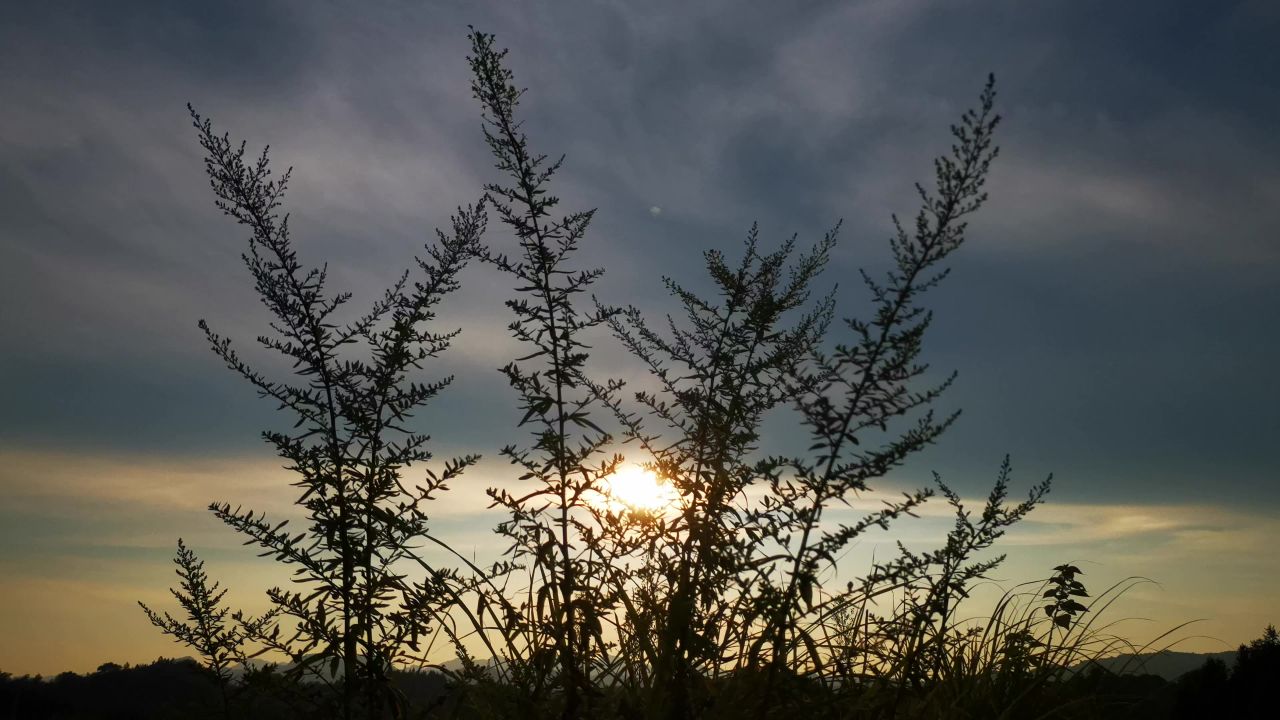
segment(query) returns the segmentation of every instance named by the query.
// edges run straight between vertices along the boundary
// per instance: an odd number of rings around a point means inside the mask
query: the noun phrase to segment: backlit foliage
[[[1120,642],[1093,630],[1078,567],[1063,564],[1038,590],[1009,592],[983,623],[961,616],[960,605],[1004,558],[986,552],[1045,498],[1047,479],[1018,503],[1008,500],[1013,471],[1006,458],[980,511],[970,510],[941,478],[851,522],[832,513],[875,490],[875,483],[940,437],[958,416],[932,409],[955,377],[931,373],[924,353],[933,317],[926,300],[965,241],[968,218],[986,202],[985,183],[997,154],[994,80],[952,129],[953,147],[935,162],[932,182],[917,186],[919,209],[908,224],[894,219],[891,268],[861,277],[869,306],[863,315],[844,313],[822,288],[840,225],[807,247],[794,236],[772,247],[753,224],[736,254],[711,249],[703,256],[709,291],[689,280],[662,279],[681,311],[656,322],[637,307],[610,307],[590,294],[605,270],[582,265],[580,256],[595,210],[563,212],[552,188],[565,162],[535,150],[519,118],[521,90],[492,36],[472,31],[469,66],[496,175],[475,205],[461,209],[417,264],[356,320],[338,319],[351,295],[328,290],[326,268],[301,262],[280,209],[289,174],[273,175],[265,151],[255,160],[193,112],[217,205],[250,232],[246,266],[273,321],[258,343],[290,361],[295,377],[278,381],[249,367],[229,341],[202,324],[214,353],[296,421],[294,432],[263,434],[295,474],[304,526],[216,502],[212,512],[293,573],[291,589],[272,589],[266,618],[230,615],[184,545],[178,555],[190,625],[147,611],[155,624],[201,651],[219,677],[246,645],[287,663],[285,678],[330,691],[300,693],[319,715],[378,718],[420,713],[450,717],[605,718],[1038,716],[1051,709],[1066,666]],[[445,390],[450,378],[422,382],[414,374],[449,346],[458,333],[431,329],[435,308],[473,258],[510,280],[509,331],[523,350],[500,371],[511,387],[525,440],[496,450],[512,467],[511,482],[488,490],[506,552],[486,565],[454,553],[455,567],[429,566],[418,553],[425,543],[449,551],[447,539],[430,535],[424,508],[479,457],[470,454],[427,470],[429,437],[412,425],[413,412]],[[940,548],[924,551],[907,548],[858,568],[843,560],[855,543],[910,516],[937,493],[950,505],[955,521]],[[625,455],[662,479],[675,494],[670,509],[645,511],[597,500]],[[423,665],[445,669],[453,683],[432,707],[410,708],[391,682],[393,668]],[[613,338],[649,373],[643,390],[593,375],[590,349]],[[774,445],[763,428],[772,417],[784,417],[807,435],[807,452]],[[507,237],[482,240],[489,212],[500,220]],[[441,647],[451,649],[458,662],[436,665]]]

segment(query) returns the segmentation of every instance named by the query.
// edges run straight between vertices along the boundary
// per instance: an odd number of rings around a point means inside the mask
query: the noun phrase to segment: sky
[[[261,591],[284,578],[204,509],[218,499],[290,517],[293,489],[259,432],[286,422],[208,353],[196,320],[249,342],[267,321],[239,258],[246,237],[214,208],[185,103],[295,172],[287,207],[303,261],[329,264],[333,283],[368,301],[397,276],[458,205],[475,201],[494,174],[466,76],[467,25],[496,34],[527,94],[522,110],[535,148],[567,158],[556,187],[566,209],[599,208],[581,262],[608,269],[596,291],[605,302],[631,303],[656,316],[673,309],[660,277],[705,289],[699,258],[708,249],[736,250],[753,220],[767,243],[811,243],[842,218],[841,241],[821,282],[836,288],[842,315],[866,314],[857,269],[884,270],[892,214],[914,214],[912,182],[930,179],[932,157],[948,147],[947,127],[974,101],[989,71],[998,77],[1001,153],[951,278],[930,300],[937,314],[924,359],[959,376],[938,407],[964,413],[942,441],[876,486],[885,493],[926,484],[934,470],[967,497],[984,497],[1006,452],[1013,460],[1016,493],[1053,473],[1049,502],[1006,538],[1007,564],[992,576],[1005,585],[1046,576],[1053,564],[1076,562],[1093,588],[1146,577],[1108,612],[1136,639],[1177,627],[1181,650],[1228,650],[1280,619],[1280,532],[1279,387],[1280,233],[1280,6],[1269,2],[914,0],[863,2],[538,3],[412,2],[49,2],[0,7],[0,639],[0,671],[47,674],[185,653],[147,624],[136,600],[166,608],[175,540],[183,536],[244,608],[262,607]],[[442,311],[442,325],[462,327],[461,340],[428,372],[457,380],[420,420],[440,456],[474,451],[488,456],[435,509],[435,533],[482,557],[499,549],[482,491],[513,476],[495,451],[522,437],[512,393],[496,370],[519,353],[506,334],[508,281],[488,268],[471,268]],[[866,554],[897,538],[926,544],[946,522],[931,513],[861,547]],[[606,334],[598,337],[595,373],[644,382]],[[495,221],[485,242],[499,249],[515,242]]]

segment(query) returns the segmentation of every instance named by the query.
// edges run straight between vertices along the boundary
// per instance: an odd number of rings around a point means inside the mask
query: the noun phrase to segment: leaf
[[[822,670],[822,662],[815,642],[808,632],[803,630],[798,630],[799,634],[809,654],[809,658],[819,672]]]
[[[1060,607],[1065,611],[1072,614],[1087,611],[1087,607],[1073,600],[1066,600]]]
[[[799,579],[799,592],[806,605],[807,609],[812,609],[813,584],[811,576],[806,573],[801,575]]]

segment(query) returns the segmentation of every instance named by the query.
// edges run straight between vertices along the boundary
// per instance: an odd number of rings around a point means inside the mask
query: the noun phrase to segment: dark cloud
[[[657,275],[696,285],[701,250],[736,247],[753,219],[767,238],[815,239],[843,216],[843,242],[825,283],[839,284],[850,315],[863,305],[855,267],[882,267],[890,213],[911,214],[914,181],[928,179],[930,157],[947,146],[946,127],[975,96],[988,71],[998,74],[1006,124],[989,207],[973,224],[973,241],[941,294],[932,357],[939,370],[960,369],[961,380],[945,404],[967,409],[960,427],[915,469],[947,468],[976,489],[1008,450],[1032,476],[1056,468],[1075,497],[1222,494],[1241,503],[1270,486],[1277,466],[1265,453],[1280,397],[1272,371],[1280,350],[1264,319],[1280,310],[1279,173],[1277,13],[1266,3],[913,2],[490,5],[463,3],[45,3],[8,7],[0,18],[0,272],[6,387],[0,424],[6,443],[158,449],[251,446],[272,415],[206,354],[193,322],[201,316],[243,341],[255,336],[263,318],[238,264],[243,234],[213,209],[183,105],[189,100],[249,145],[271,144],[278,164],[297,166],[290,205],[304,258],[332,262],[335,283],[368,300],[405,265],[455,205],[473,200],[491,175],[465,73],[466,24],[498,32],[525,87],[528,132],[541,149],[568,155],[559,192],[569,208],[601,208],[584,263],[609,266],[602,299],[668,310]],[[477,268],[445,316],[468,331],[462,344],[432,374],[458,373],[458,385],[423,421],[448,420],[449,443],[491,451],[493,419],[512,413],[493,369],[505,358],[504,280]],[[609,371],[632,372],[613,349],[603,348]]]
[[[204,89],[232,90],[247,99],[282,91],[302,78],[314,67],[320,38],[311,31],[298,6],[237,0],[212,3],[173,3],[151,0],[125,0],[109,3],[52,1],[47,3],[10,5],[2,13],[11,69],[38,75],[46,83],[106,82],[117,91],[146,83],[150,69],[159,66],[174,74],[198,80]]]

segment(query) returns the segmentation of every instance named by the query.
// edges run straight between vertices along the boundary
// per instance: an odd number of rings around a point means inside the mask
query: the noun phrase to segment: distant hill
[[[1109,671],[1119,674],[1146,674],[1158,676],[1168,681],[1173,681],[1186,673],[1200,668],[1209,659],[1219,659],[1230,668],[1236,659],[1236,651],[1232,650],[1213,653],[1195,653],[1167,651],[1144,654],[1125,654],[1106,658],[1094,663]]]

